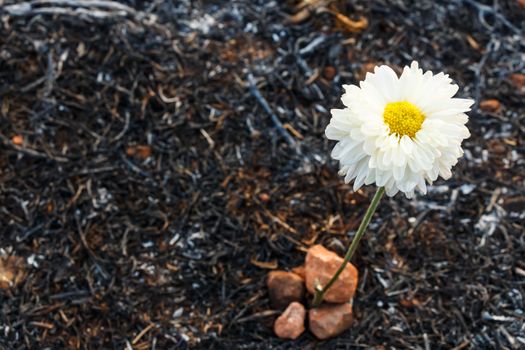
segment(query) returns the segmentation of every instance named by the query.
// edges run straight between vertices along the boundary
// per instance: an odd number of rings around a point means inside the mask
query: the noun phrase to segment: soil
[[[22,1],[0,0],[0,253],[7,262],[0,265],[8,282],[0,284],[0,349],[525,349],[525,78],[524,1],[383,1],[312,1],[303,3],[288,1],[98,1],[90,3],[70,0]],[[270,309],[264,276],[272,269],[290,269],[302,263],[306,248],[318,242],[341,254],[348,245],[374,191],[373,185],[355,193],[337,174],[337,165],[329,156],[333,144],[323,136],[332,108],[341,107],[342,84],[357,83],[373,65],[387,63],[398,71],[415,58],[425,70],[444,71],[460,86],[459,96],[476,99],[468,126],[472,135],[464,144],[465,155],[453,170],[452,180],[436,182],[427,195],[408,200],[401,195],[384,199],[354,260],[360,275],[352,328],[337,338],[321,342],[307,332],[295,341],[277,339],[271,328],[278,314]],[[481,100],[496,99],[488,108],[479,108]]]

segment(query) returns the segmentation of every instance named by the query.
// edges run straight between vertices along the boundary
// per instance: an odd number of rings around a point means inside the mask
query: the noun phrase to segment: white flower
[[[338,141],[332,152],[332,157],[340,162],[340,175],[344,177],[346,184],[354,179],[354,191],[362,186],[374,183],[378,186],[384,186],[387,194],[393,197],[399,190],[411,199],[416,189],[426,194],[426,181],[430,184],[440,176],[445,179],[451,178],[451,168],[463,154],[460,142],[471,135],[465,125],[468,120],[466,113],[475,101],[468,99],[452,98],[459,89],[446,74],[440,73],[434,76],[431,71],[423,72],[414,61],[410,67],[406,66],[399,78],[392,69],[384,65],[375,68],[374,73],[368,73],[359,86],[351,85],[343,86],[345,90],[342,101],[346,108],[331,110],[332,117],[325,131],[327,138]]]

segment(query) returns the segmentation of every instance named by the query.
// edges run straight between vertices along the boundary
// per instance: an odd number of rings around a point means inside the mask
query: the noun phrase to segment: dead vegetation
[[[525,336],[524,149],[523,32],[525,13],[517,1],[389,1],[313,2],[247,1],[225,2],[162,1],[140,2],[38,0],[32,1],[0,1],[0,248],[0,347],[11,349],[69,348],[74,349],[356,349],[361,348],[468,349],[519,349],[525,346]],[[275,312],[270,311],[264,277],[269,269],[294,267],[304,260],[304,249],[318,242],[337,252],[347,246],[369,199],[369,190],[355,193],[338,178],[336,164],[328,160],[331,145],[323,136],[331,108],[338,106],[342,83],[355,83],[377,63],[387,63],[398,69],[416,58],[424,68],[451,73],[465,95],[480,101],[492,99],[499,101],[475,105],[469,125],[472,136],[465,144],[466,152],[450,181],[436,183],[427,196],[408,201],[400,196],[383,202],[355,261],[361,277],[354,306],[355,327],[338,338],[322,343],[307,334],[295,341],[280,341],[271,333]],[[302,19],[293,20],[307,7]]]

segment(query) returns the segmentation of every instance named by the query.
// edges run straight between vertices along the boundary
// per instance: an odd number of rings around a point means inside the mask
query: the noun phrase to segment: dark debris
[[[525,197],[524,92],[508,76],[525,72],[523,31],[525,11],[516,1],[331,1],[329,7],[353,19],[364,15],[370,26],[361,33],[344,32],[329,12],[313,13],[297,24],[289,20],[297,1],[165,1],[87,2],[70,0],[0,1],[0,255],[23,257],[25,281],[0,291],[0,347],[7,349],[442,349],[516,349],[525,348]],[[416,58],[423,68],[448,72],[461,87],[461,96],[499,99],[502,109],[488,114],[475,107],[469,125],[473,136],[465,143],[466,153],[450,181],[436,183],[428,195],[409,201],[400,196],[384,201],[355,260],[362,279],[355,302],[355,326],[340,337],[320,344],[309,333],[294,342],[278,340],[272,333],[273,317],[264,286],[266,267],[292,268],[302,262],[304,249],[315,242],[335,248],[348,245],[373,189],[353,193],[337,175],[337,165],[328,159],[331,145],[322,135],[332,107],[340,105],[341,83],[356,83],[371,65],[385,62],[399,69]],[[273,117],[260,104],[266,100]]]

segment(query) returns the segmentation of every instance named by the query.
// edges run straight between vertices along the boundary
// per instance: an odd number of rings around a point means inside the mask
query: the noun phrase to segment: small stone
[[[486,112],[495,112],[499,110],[501,106],[501,103],[496,99],[488,99],[480,102],[480,109]]]
[[[309,310],[309,329],[318,339],[322,340],[330,338],[340,334],[346,330],[351,326],[353,318],[352,313],[352,307],[348,302],[343,304],[325,304]]]
[[[19,146],[23,144],[24,142],[23,136],[19,135],[14,135],[11,140],[13,144]]]
[[[151,156],[152,152],[152,147],[148,145],[131,145],[133,146],[129,146],[126,150],[126,154],[131,157],[134,157],[139,159],[144,160]]]
[[[276,335],[280,338],[287,339],[296,339],[304,332],[305,328],[304,326],[306,311],[304,307],[301,303],[297,302],[291,302],[281,316],[276,319],[274,326],[274,331]]]
[[[418,307],[422,304],[421,303],[418,299],[413,298],[411,299],[401,299],[399,303],[403,306],[407,308]]]
[[[309,249],[306,257],[305,268],[305,273],[306,287],[309,293],[314,294],[316,282],[322,286],[326,285],[340,266],[343,261],[343,259],[333,252],[328,250],[321,245],[315,245]],[[357,287],[358,277],[358,271],[352,264],[348,263],[336,281],[327,292],[324,297],[324,301],[336,303],[344,303],[349,301],[354,295]]]
[[[525,74],[519,73],[513,73],[515,74],[511,74],[510,77],[511,82],[516,88],[521,89],[525,87]]]
[[[268,274],[267,285],[269,290],[270,304],[274,309],[285,309],[292,301],[300,302],[303,300],[305,292],[304,279],[300,276],[292,272],[282,271],[273,271]]]
[[[261,193],[260,195],[259,193],[259,198],[262,202],[266,203],[269,202],[270,198],[270,196],[266,193]]]
[[[302,278],[305,279],[305,269],[304,265],[302,265],[292,268],[292,272],[296,274]]]

